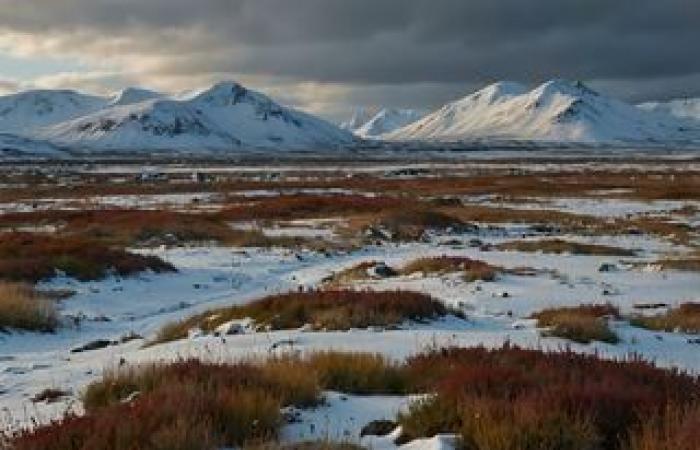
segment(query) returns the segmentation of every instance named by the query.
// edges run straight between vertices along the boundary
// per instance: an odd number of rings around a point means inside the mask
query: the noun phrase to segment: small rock
[[[374,420],[363,426],[360,433],[360,437],[369,436],[367,435],[376,436],[385,436],[387,435],[397,428],[398,424],[396,422],[389,420]]]

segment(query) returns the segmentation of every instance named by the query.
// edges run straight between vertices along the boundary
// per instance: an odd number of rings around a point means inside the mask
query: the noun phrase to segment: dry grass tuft
[[[299,328],[307,325],[316,330],[347,330],[351,328],[365,328],[373,326],[387,326],[398,325],[407,320],[422,321],[433,319],[452,312],[440,302],[425,294],[403,291],[377,292],[373,291],[327,290],[273,295],[245,305],[240,305],[208,311],[181,321],[169,324],[160,330],[153,344],[166,342],[186,337],[190,329],[198,328],[206,332],[211,332],[229,321],[249,318],[253,320],[257,326],[274,330]]]
[[[62,271],[67,275],[82,281],[98,280],[112,273],[122,276],[127,276],[147,270],[158,272],[170,272],[176,270],[173,266],[154,256],[144,256],[130,253],[122,249],[108,247],[91,240],[77,237],[60,237],[49,235],[25,233],[5,233],[0,241],[0,279],[15,281],[26,281],[35,282],[51,278],[56,275],[56,271]]]
[[[662,413],[643,422],[631,436],[624,450],[696,450],[700,441],[700,403],[693,406],[681,407],[669,407]]]
[[[409,263],[402,268],[400,272],[405,275],[420,272],[428,274],[442,274],[456,272],[463,273],[466,280],[471,281],[481,280],[484,281],[494,281],[501,269],[479,260],[475,260],[467,257],[445,256],[433,257],[420,258]]]
[[[53,332],[58,327],[59,321],[55,306],[55,302],[39,294],[31,285],[19,283],[0,282],[0,331],[11,329],[45,332]]]
[[[303,358],[292,356],[233,364],[203,363],[195,360],[181,361],[165,365],[152,364],[133,367],[125,367],[105,373],[103,379],[90,385],[84,395],[86,415],[82,417],[68,416],[47,426],[26,430],[9,437],[14,450],[62,450],[85,449],[128,450],[136,448],[144,450],[207,450],[234,446],[255,449],[269,448],[351,450],[355,448],[341,443],[325,442],[283,446],[273,443],[283,422],[280,409],[285,406],[308,407],[317,405],[321,400],[321,389],[333,389],[359,393],[404,393],[406,387],[402,366],[377,355],[324,352]]]
[[[417,240],[423,237],[426,231],[435,230],[447,230],[449,229],[458,230],[467,228],[469,225],[455,216],[440,211],[428,209],[418,209],[414,206],[391,212],[384,213],[374,224],[374,226],[388,232],[394,240],[405,241],[410,241]]]
[[[559,254],[566,253],[574,255],[620,256],[635,256],[636,252],[631,250],[612,246],[571,242],[559,239],[543,239],[545,240],[522,241],[515,241],[503,243],[494,247],[499,250],[526,252],[539,252],[551,254]]]
[[[543,310],[531,316],[536,319],[540,328],[548,328],[544,335],[568,339],[580,343],[589,343],[593,341],[599,341],[614,344],[619,342],[619,338],[610,328],[607,322],[607,318],[620,318],[620,313],[617,308],[609,304],[603,305],[582,305],[575,307],[552,308]]]
[[[614,361],[568,351],[548,353],[505,345],[502,349],[489,350],[482,348],[449,348],[410,358],[407,363],[410,379],[436,394],[413,405],[407,413],[400,416],[405,440],[447,432],[460,433],[464,448],[498,450],[529,449],[562,449],[566,450],[619,449],[622,441],[649,417],[662,412],[667,405],[685,405],[697,399],[700,392],[700,381],[694,377],[658,368],[642,360]]]
[[[666,312],[662,314],[653,316],[645,316],[639,315],[632,317],[630,321],[632,325],[653,330],[672,332],[680,332],[694,334],[700,334],[700,303],[684,303],[675,308],[670,309]]]

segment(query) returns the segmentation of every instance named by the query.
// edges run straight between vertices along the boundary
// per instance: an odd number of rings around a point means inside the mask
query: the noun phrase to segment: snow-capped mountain
[[[353,143],[355,139],[352,134],[316,117],[277,104],[267,97],[233,82],[223,82],[188,98],[181,99],[155,98],[111,104],[90,114],[42,128],[37,135],[51,142],[77,150],[148,151],[163,151],[174,150],[192,152],[203,150],[217,151],[257,149],[326,149]],[[131,99],[143,99],[143,91],[130,93],[127,97]]]
[[[363,108],[356,108],[353,112],[351,118],[348,120],[339,124],[340,128],[349,131],[354,132],[368,122],[373,116],[367,109]]]
[[[163,94],[155,91],[136,87],[129,87],[124,89],[114,96],[110,104],[112,106],[121,106],[139,103],[149,100],[157,99],[167,97]]]
[[[700,139],[700,130],[684,121],[663,115],[650,113],[634,106],[599,94],[581,83],[562,80],[551,80],[530,91],[520,84],[509,82],[496,83],[453,103],[449,103],[437,111],[416,122],[388,134],[386,138],[394,140],[422,140],[455,141],[474,139],[509,139],[555,142],[579,142],[583,143],[659,141],[683,141]]]
[[[30,137],[36,129],[76,118],[98,110],[107,105],[108,100],[100,97],[84,94],[69,90],[32,90],[0,97],[0,131],[18,135]]]
[[[364,138],[374,138],[401,128],[418,120],[425,116],[426,112],[418,110],[408,109],[385,108],[381,110],[364,124],[355,130],[355,134]]]
[[[669,114],[676,117],[684,119],[692,119],[700,121],[700,98],[687,98],[685,99],[678,99],[665,102],[649,102],[638,105],[641,109],[648,111]]]

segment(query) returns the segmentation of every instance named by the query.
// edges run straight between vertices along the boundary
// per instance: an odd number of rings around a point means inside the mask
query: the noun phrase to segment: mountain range
[[[562,80],[551,80],[531,90],[520,84],[512,82],[501,82],[490,85],[466,97],[446,105],[422,119],[382,136],[388,140],[460,141],[474,139],[524,140],[552,142],[600,143],[631,142],[682,142],[700,139],[700,126],[695,122],[666,114],[646,110],[600,94],[581,83]]]
[[[66,90],[34,90],[0,97],[0,155],[36,155],[51,156],[69,153],[134,153],[169,152],[184,153],[215,152],[220,154],[270,150],[277,152],[302,150],[333,151],[358,145],[365,141],[460,142],[474,140],[502,140],[568,143],[632,143],[679,144],[700,142],[700,100],[694,99],[634,106],[598,93],[579,82],[553,80],[531,89],[515,82],[497,82],[428,114],[418,110],[382,109],[372,115],[366,110],[357,110],[350,121],[338,126],[309,114],[278,104],[268,97],[234,82],[220,82],[207,89],[176,98],[142,88],[128,88],[111,97],[102,97]]]
[[[677,99],[666,102],[649,102],[638,105],[641,109],[653,112],[658,112],[672,115],[673,116],[684,119],[690,119],[700,121],[700,98],[687,98],[683,99]]]
[[[42,153],[47,153],[47,145],[78,152],[134,152],[171,151],[196,153],[200,151],[218,152],[269,149],[301,150],[310,149],[326,150],[353,144],[357,140],[354,135],[312,115],[279,105],[263,94],[250,90],[234,82],[223,82],[184,98],[171,98],[159,93],[137,88],[130,88],[111,98],[95,97],[71,91],[29,91],[0,98],[0,132],[5,133],[3,149],[6,154],[11,150]]]

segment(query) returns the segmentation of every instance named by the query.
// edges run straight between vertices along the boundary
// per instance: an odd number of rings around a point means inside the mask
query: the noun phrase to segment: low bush
[[[6,331],[10,329],[15,329],[44,332],[52,332],[57,328],[59,321],[54,301],[38,293],[31,285],[19,283],[0,282],[0,331]]]
[[[428,393],[398,417],[403,430],[402,441],[444,433],[457,433],[461,438],[461,448],[479,450],[553,449],[562,450],[690,450],[697,442],[700,378],[659,367],[635,357],[624,361],[602,360],[597,355],[526,350],[508,344],[498,349],[472,348],[444,348],[413,356],[400,364],[376,355],[325,352],[306,356],[288,356],[226,365],[193,361],[117,369],[89,387],[84,396],[86,412],[84,417],[68,416],[49,425],[21,431],[9,437],[11,448],[19,450],[156,449],[203,450],[234,446],[253,449],[280,448],[353,448],[327,442],[288,446],[274,443],[283,420],[279,409],[286,405],[302,407],[318,404],[323,388],[362,394],[383,394]]]
[[[670,309],[662,314],[650,316],[637,315],[629,319],[632,325],[653,330],[672,332],[680,332],[694,334],[700,334],[700,303],[684,303],[675,308]]]
[[[659,266],[663,270],[671,270],[693,272],[700,272],[700,256],[695,257],[681,258],[670,258],[657,261],[651,264],[655,266]]]
[[[537,319],[538,327],[547,329],[545,335],[568,339],[580,343],[589,343],[593,341],[607,342],[613,344],[619,342],[619,338],[610,328],[607,321],[608,317],[620,318],[620,313],[617,308],[609,304],[603,305],[582,305],[574,307],[550,308],[533,314],[532,318]]]
[[[217,216],[229,221],[270,220],[284,220],[326,217],[337,215],[346,216],[352,214],[378,213],[389,210],[394,210],[406,207],[409,202],[394,197],[353,195],[283,195],[256,199],[250,202],[224,208]]]
[[[309,365],[310,369],[318,377],[320,385],[327,389],[356,394],[403,394],[410,391],[403,366],[380,355],[361,353],[320,352],[309,356],[305,363]]]
[[[686,407],[669,407],[662,413],[643,421],[631,435],[624,450],[696,450],[700,441],[700,404]]]
[[[414,207],[409,207],[383,214],[374,224],[375,227],[388,231],[391,235],[392,239],[402,241],[412,241],[417,240],[424,236],[426,231],[435,230],[444,230],[451,229],[458,230],[469,228],[470,225],[455,217],[446,213],[435,210],[425,209],[417,209]]]
[[[372,291],[337,290],[327,290],[298,293],[277,294],[243,305],[216,309],[167,325],[160,330],[154,343],[165,342],[186,337],[189,330],[196,328],[209,332],[232,320],[251,318],[257,326],[275,330],[299,328],[308,325],[317,330],[347,330],[351,328],[366,328],[372,326],[386,326],[397,325],[408,320],[423,321],[446,315],[451,311],[440,302],[425,294],[403,291],[376,292]]]
[[[487,281],[494,281],[501,269],[479,260],[471,259],[467,257],[449,256],[440,256],[438,257],[432,257],[420,258],[409,263],[402,268],[400,272],[405,275],[411,274],[417,272],[422,272],[428,274],[441,274],[453,272],[458,272],[462,273],[467,281],[474,281],[478,280]]]
[[[551,254],[555,254],[568,253],[574,255],[620,256],[632,257],[636,255],[636,251],[613,246],[572,242],[559,239],[542,239],[544,240],[518,241],[505,242],[494,247],[499,250],[526,252],[539,252]]]
[[[697,400],[700,393],[700,380],[692,376],[657,368],[650,363],[636,359],[625,361],[602,360],[595,355],[581,355],[569,351],[546,353],[507,345],[502,348],[491,350],[480,348],[448,348],[409,358],[407,362],[407,376],[413,387],[435,392],[433,396],[415,404],[400,418],[405,440],[447,432],[460,433],[464,448],[482,450],[545,449],[621,449],[621,444],[646,418],[663,412],[667,405],[686,405]]]
[[[333,275],[326,279],[325,284],[329,286],[341,286],[353,283],[354,282],[368,280],[372,278],[370,272],[373,268],[377,267],[381,263],[374,261],[364,261],[352,266],[333,274]],[[385,266],[391,275],[396,275],[395,271],[387,266]]]
[[[112,248],[88,239],[73,237],[62,237],[42,234],[20,233],[5,233],[0,241],[0,280],[36,282],[54,277],[57,270],[82,281],[99,280],[112,272],[123,277],[147,270],[158,272],[167,272],[175,270],[173,266],[154,256],[145,256],[131,253],[119,248]]]

